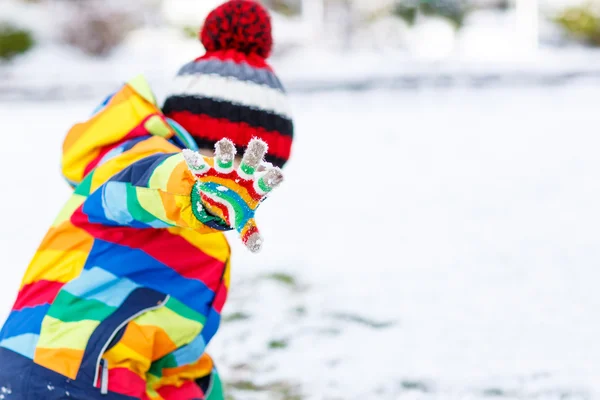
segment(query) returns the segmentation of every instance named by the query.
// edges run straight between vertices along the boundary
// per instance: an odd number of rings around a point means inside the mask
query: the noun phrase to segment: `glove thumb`
[[[251,217],[240,232],[242,241],[245,245],[251,252],[256,253],[260,251],[262,247],[263,240],[256,225],[255,219]]]

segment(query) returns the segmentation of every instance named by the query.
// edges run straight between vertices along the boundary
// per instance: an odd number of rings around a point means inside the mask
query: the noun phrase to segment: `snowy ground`
[[[234,240],[233,283],[223,326],[210,348],[235,399],[340,400],[377,399],[472,400],[585,400],[600,399],[599,282],[600,162],[598,153],[596,88],[574,86],[558,88],[423,91],[384,91],[294,96],[297,133],[294,158],[287,169],[287,182],[258,213],[267,244],[259,256],[249,254]],[[0,252],[5,259],[0,304],[4,316],[11,305],[26,264],[69,191],[59,178],[58,163],[62,135],[71,123],[86,116],[95,103],[12,103],[0,103],[4,142],[0,149],[0,170],[5,171],[1,205],[6,209],[0,234]]]

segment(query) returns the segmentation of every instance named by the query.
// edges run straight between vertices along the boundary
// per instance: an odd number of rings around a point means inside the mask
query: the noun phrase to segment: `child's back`
[[[173,387],[210,375],[213,363],[203,350],[217,329],[229,282],[229,247],[222,233],[209,226],[218,227],[216,223],[202,223],[193,215],[191,195],[195,179],[189,171],[179,148],[168,138],[175,134],[154,104],[144,81],[137,79],[124,86],[88,123],[75,125],[64,142],[63,171],[75,188],[75,192],[49,230],[25,274],[17,300],[0,336],[0,381],[5,387],[15,369],[27,377],[22,387],[9,385],[14,398],[21,392],[36,399],[59,399],[82,392],[92,399],[86,390],[94,386],[115,392],[139,398],[145,395],[147,387],[164,391],[160,382]],[[194,385],[190,393],[199,389]]]

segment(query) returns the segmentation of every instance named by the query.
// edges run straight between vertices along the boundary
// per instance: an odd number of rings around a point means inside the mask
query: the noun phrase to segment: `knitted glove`
[[[233,142],[225,138],[215,144],[215,158],[205,157],[198,153],[190,150],[183,150],[183,155],[190,170],[196,177],[197,181],[193,190],[200,198],[201,205],[212,215],[218,217],[228,226],[238,231],[244,244],[253,252],[259,252],[262,242],[254,217],[257,208],[271,190],[280,184],[283,179],[282,171],[276,167],[262,165],[263,158],[267,151],[267,144],[259,139],[255,138],[250,141],[238,168],[234,170],[234,159],[236,152]],[[202,210],[194,210],[200,214],[207,214]]]

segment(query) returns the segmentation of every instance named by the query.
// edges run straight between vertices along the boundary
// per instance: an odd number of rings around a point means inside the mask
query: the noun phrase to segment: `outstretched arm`
[[[210,233],[220,230],[226,230],[230,228],[223,224],[220,219],[207,213],[199,200],[192,195],[195,178],[188,169],[182,153],[159,153],[146,156],[131,163],[92,192],[84,202],[82,210],[88,217],[90,223],[141,228],[160,228],[179,227],[193,229],[203,233]]]
[[[181,153],[154,153],[130,162],[115,175],[108,179],[92,192],[83,204],[83,213],[87,215],[91,223],[142,228],[160,228],[177,227],[190,228],[205,233],[231,229],[237,230],[246,246],[253,252],[260,250],[262,242],[254,217],[255,211],[272,189],[279,185],[283,179],[280,169],[261,165],[268,146],[258,138],[251,140],[238,168],[234,168],[235,147],[229,139],[223,139],[215,145],[215,158],[205,157],[196,152],[185,150]],[[124,162],[120,157],[113,162]],[[99,170],[111,167],[109,163]]]

